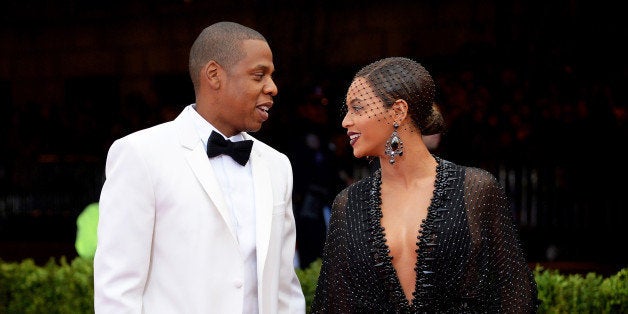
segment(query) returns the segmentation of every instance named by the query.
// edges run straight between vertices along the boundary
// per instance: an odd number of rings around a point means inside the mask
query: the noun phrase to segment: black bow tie
[[[252,140],[246,140],[235,142],[229,140],[225,140],[223,136],[213,130],[208,141],[207,150],[207,154],[209,158],[214,157],[223,154],[231,156],[234,160],[243,166],[245,165],[249,159],[250,153],[252,148],[253,142]]]

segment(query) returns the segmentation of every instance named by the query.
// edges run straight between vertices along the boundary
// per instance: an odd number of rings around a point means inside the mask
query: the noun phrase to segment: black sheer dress
[[[322,265],[312,309],[312,313],[535,313],[538,305],[536,284],[521,247],[517,228],[512,216],[507,198],[499,183],[493,175],[483,169],[460,166],[436,157],[438,163],[434,194],[417,240],[418,258],[416,265],[417,278],[412,303],[406,299],[392,263],[381,222],[380,171],[344,189],[335,199]]]

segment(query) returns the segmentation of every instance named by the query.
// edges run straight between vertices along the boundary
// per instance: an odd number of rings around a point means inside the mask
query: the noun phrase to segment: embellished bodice
[[[520,248],[516,227],[512,219],[504,192],[491,174],[481,169],[462,167],[436,157],[438,162],[434,193],[417,240],[416,282],[412,302],[406,299],[394,268],[381,223],[381,175],[379,171],[345,189],[335,199],[315,298],[312,313],[413,313],[534,312],[536,308],[536,288],[533,275]]]

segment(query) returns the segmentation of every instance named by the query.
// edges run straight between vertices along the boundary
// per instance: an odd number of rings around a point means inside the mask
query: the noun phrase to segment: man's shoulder
[[[246,133],[245,139],[248,139],[253,140],[254,144],[254,149],[258,150],[263,154],[267,154],[271,155],[282,156],[287,158],[286,154],[283,153],[271,146],[265,142],[248,133]]]
[[[159,139],[163,140],[169,136],[176,134],[177,125],[177,121],[182,121],[178,124],[185,123],[189,123],[185,118],[185,114],[184,114],[187,109],[187,106],[178,116],[171,120],[161,122],[152,126],[147,127],[142,129],[136,130],[118,139],[118,140],[129,141],[160,140]]]
[[[138,144],[145,143],[149,144],[157,142],[161,142],[165,141],[174,134],[173,121],[168,121],[149,127],[142,129],[137,130],[133,132],[123,136],[115,140],[116,143],[131,143]]]

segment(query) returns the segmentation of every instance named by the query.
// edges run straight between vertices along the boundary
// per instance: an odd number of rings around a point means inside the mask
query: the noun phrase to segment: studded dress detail
[[[416,283],[412,301],[406,299],[394,267],[381,222],[381,175],[380,170],[346,188],[337,195],[333,205],[331,220],[323,255],[323,261],[311,313],[535,313],[538,305],[537,288],[520,243],[518,231],[504,191],[494,176],[487,171],[477,168],[460,166],[435,156],[438,163],[434,193],[417,239]]]

